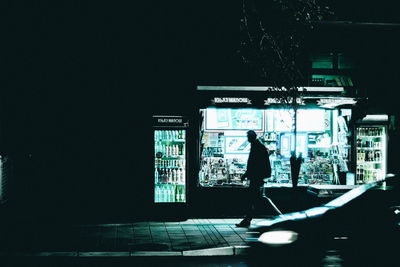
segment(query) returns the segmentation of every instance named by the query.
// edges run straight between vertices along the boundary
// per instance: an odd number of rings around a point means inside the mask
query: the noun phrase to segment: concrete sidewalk
[[[2,234],[2,240],[0,250],[2,256],[52,256],[77,257],[154,256],[218,256],[245,255],[248,247],[245,241],[247,228],[239,228],[234,225],[242,220],[238,218],[229,219],[189,219],[185,221],[171,222],[139,222],[123,224],[109,224],[66,226],[39,225],[35,226],[15,226]],[[255,223],[263,219],[254,219],[251,223]]]

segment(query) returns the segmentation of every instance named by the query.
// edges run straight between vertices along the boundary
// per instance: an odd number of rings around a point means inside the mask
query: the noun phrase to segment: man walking
[[[269,158],[269,154],[267,149],[257,138],[257,134],[252,130],[248,130],[247,135],[248,140],[251,144],[251,147],[248,159],[246,172],[242,175],[241,179],[243,180],[246,178],[250,179],[248,202],[248,209],[247,213],[245,217],[240,223],[236,224],[237,227],[248,227],[250,223],[253,218],[256,203],[261,203],[262,199],[262,192],[260,187],[262,186],[264,182],[263,179],[271,176],[271,168]]]

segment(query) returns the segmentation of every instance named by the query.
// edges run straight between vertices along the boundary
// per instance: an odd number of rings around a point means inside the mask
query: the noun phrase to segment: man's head
[[[253,130],[249,130],[247,133],[247,137],[249,142],[251,143],[255,141],[257,139],[257,135]]]

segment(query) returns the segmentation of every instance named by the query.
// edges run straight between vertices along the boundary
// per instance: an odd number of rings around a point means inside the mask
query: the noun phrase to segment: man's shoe
[[[250,221],[243,220],[239,223],[234,225],[236,225],[236,227],[249,227],[250,225]]]

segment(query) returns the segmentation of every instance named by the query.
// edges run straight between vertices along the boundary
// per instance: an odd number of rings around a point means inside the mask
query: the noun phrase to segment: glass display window
[[[200,132],[200,154],[199,185],[208,187],[219,186],[245,186],[240,178],[247,168],[247,161],[251,145],[247,140],[246,131],[255,130],[259,139],[269,151],[272,171],[271,177],[265,180],[271,183],[285,184],[291,182],[290,156],[295,147],[293,126],[294,122],[293,110],[274,108],[259,109],[237,108],[233,109],[212,107],[200,111],[204,118]],[[304,160],[300,171],[299,184],[331,184],[338,183],[336,171],[347,171],[350,158],[348,138],[349,131],[344,131],[343,122],[339,117],[339,111],[319,108],[302,108],[297,111],[297,137],[296,146],[297,156],[301,153]]]

